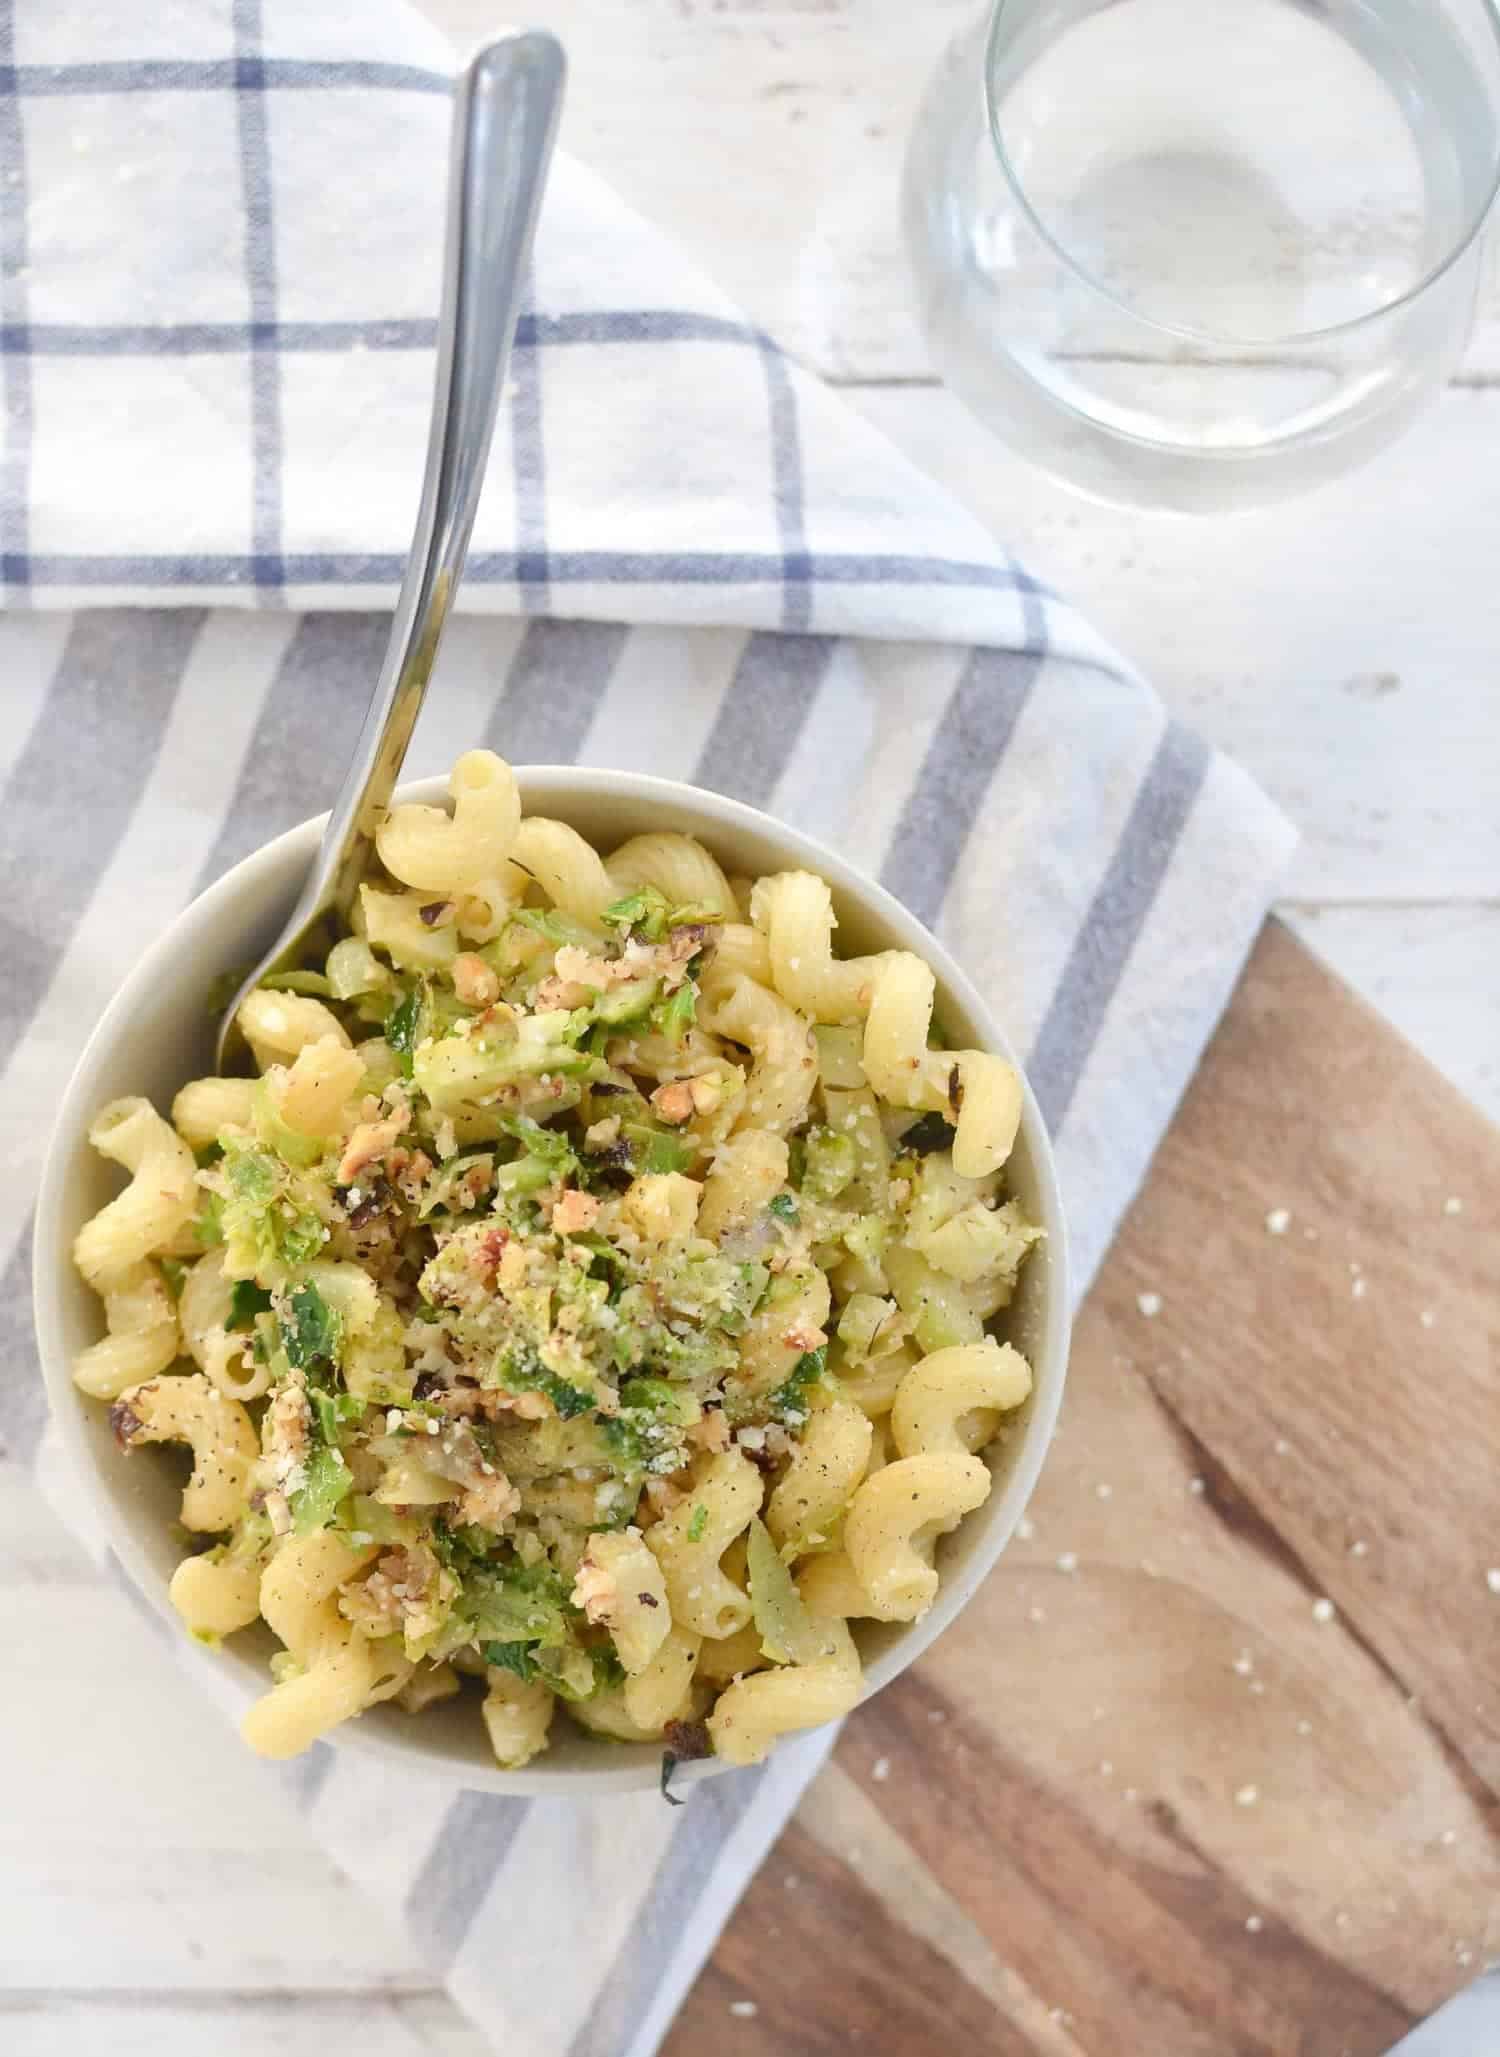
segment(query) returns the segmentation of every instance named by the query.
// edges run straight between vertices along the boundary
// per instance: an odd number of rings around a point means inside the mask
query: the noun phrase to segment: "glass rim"
[[[1003,17],[1013,13],[1024,0],[993,0],[985,41],[983,89],[990,140],[1016,204],[1031,227],[1064,266],[1092,292],[1147,330],[1191,343],[1249,350],[1315,344],[1351,335],[1410,306],[1441,281],[1466,255],[1488,222],[1500,190],[1500,122],[1496,129],[1490,176],[1470,219],[1441,258],[1401,293],[1367,311],[1324,326],[1253,337],[1161,320],[1146,314],[1096,276],[1071,251],[1036,210],[1004,141],[994,87],[997,52]],[[1500,0],[1478,0],[1498,57],[1500,53]]]

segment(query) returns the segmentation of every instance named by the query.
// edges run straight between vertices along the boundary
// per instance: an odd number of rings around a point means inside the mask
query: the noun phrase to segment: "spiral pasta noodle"
[[[75,1261],[101,1302],[101,1330],[74,1367],[79,1391],[108,1407],[122,1454],[175,1444],[191,1454],[180,1519],[198,1543],[173,1574],[169,1596],[187,1631],[211,1644],[263,1622],[279,1646],[242,1732],[256,1752],[286,1758],[392,1698],[414,1720],[437,1702],[466,1702],[497,1763],[514,1770],[541,1758],[568,1723],[597,1739],[756,1762],[785,1735],[843,1715],[861,1696],[861,1624],[919,1620],[941,1588],[944,1539],[992,1490],[986,1452],[1031,1396],[1031,1367],[1004,1333],[1004,1315],[1040,1233],[1005,1185],[1023,1089],[1001,1058],[942,1047],[930,967],[905,950],[841,958],[831,889],[807,870],[733,878],[695,837],[650,829],[602,855],[567,822],[524,814],[510,766],[479,749],[453,767],[447,807],[393,806],[350,924],[322,959],[244,997],[238,1015],[257,1076],[188,1079],[165,1118],[138,1096],[102,1108],[89,1139],[123,1183],[76,1237]]]

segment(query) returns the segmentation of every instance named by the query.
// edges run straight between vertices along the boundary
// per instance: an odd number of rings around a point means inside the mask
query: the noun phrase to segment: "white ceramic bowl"
[[[179,1085],[211,1068],[213,1029],[206,995],[219,972],[257,958],[289,909],[313,855],[323,822],[309,820],[244,860],[184,911],[139,964],[100,1020],[64,1095],[43,1178],[36,1217],[34,1287],[37,1331],[51,1405],[70,1455],[124,1568],[151,1604],[182,1634],[166,1590],[180,1551],[169,1530],[179,1511],[180,1465],[160,1450],[125,1458],[113,1443],[105,1406],[85,1400],[70,1382],[72,1360],[101,1330],[100,1304],[75,1273],[69,1254],[76,1231],[118,1188],[118,1173],[87,1147],[87,1128],[96,1109],[120,1095],[144,1093],[165,1109]],[[791,867],[812,868],[831,883],[844,954],[901,946],[924,955],[938,976],[939,1018],[956,1044],[1014,1055],[978,993],[935,939],[892,897],[819,844],[747,806],[686,786],[640,775],[564,767],[518,770],[526,810],[564,819],[604,851],[645,830],[681,830],[705,840],[731,874],[757,875]],[[1051,1153],[1038,1107],[1028,1090],[1009,1178],[1012,1189],[1048,1235],[1024,1269],[1008,1332],[1035,1367],[1035,1392],[1004,1443],[987,1454],[997,1481],[989,1500],[940,1547],[941,1590],[932,1610],[916,1625],[862,1624],[867,1694],[892,1681],[951,1622],[998,1560],[1025,1507],[1053,1432],[1063,1392],[1069,1323],[1064,1229]],[[505,1772],[490,1758],[476,1703],[468,1695],[413,1717],[383,1706],[335,1732],[338,1747],[483,1790],[529,1794],[637,1789],[657,1781],[661,1751],[591,1739],[559,1720],[553,1746],[532,1768]],[[272,1638],[257,1627],[208,1657],[229,1697],[243,1706],[265,1689]],[[445,783],[433,779],[404,788],[401,797],[441,804]],[[681,1768],[684,1779],[710,1776],[725,1768],[712,1759]]]

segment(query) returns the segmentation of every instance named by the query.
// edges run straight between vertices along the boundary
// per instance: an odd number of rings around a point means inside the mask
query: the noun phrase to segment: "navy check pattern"
[[[0,484],[0,602],[13,607],[171,594],[266,605],[385,596],[399,578],[405,542],[405,480],[391,471],[390,518],[378,539],[339,534],[339,511],[296,489],[319,435],[297,393],[324,394],[313,361],[328,358],[356,373],[387,356],[424,368],[436,335],[429,312],[380,308],[384,278],[419,270],[437,287],[429,249],[450,77],[440,68],[391,60],[294,56],[276,45],[285,23],[263,0],[232,0],[221,57],[26,62],[26,0],[0,3],[0,151],[5,159],[0,354],[8,435]],[[927,547],[837,548],[807,473],[809,383],[771,339],[677,266],[678,296],[591,305],[576,289],[577,255],[608,226],[549,215],[541,239],[534,303],[519,324],[505,439],[467,573],[470,592],[534,615],[554,604],[594,614],[613,590],[629,613],[670,613],[675,590],[689,619],[712,615],[714,592],[749,596],[756,620],[798,633],[821,625],[820,594],[847,586],[1015,595],[1027,636],[1045,631],[1054,596],[999,551],[955,549],[935,522]],[[59,290],[46,284],[55,252],[31,252],[31,190],[78,180],[77,165],[60,156],[57,110],[76,112],[75,150],[115,119],[127,150],[143,108],[190,180],[202,121],[231,134],[237,191],[231,223],[217,223],[205,273],[187,270],[160,218],[148,222],[161,270],[116,292],[108,220]],[[560,457],[553,410],[573,418],[587,381],[607,390],[630,353],[622,384],[636,451],[658,447],[673,393],[711,362],[716,416],[699,442],[705,485],[725,512],[712,542],[660,520],[655,547],[595,535],[576,517],[594,482]],[[384,271],[342,276],[340,297],[372,303],[367,311],[315,314],[320,288],[287,225],[302,203],[279,169],[337,104],[354,105],[417,169],[407,216],[386,239]],[[76,407],[67,372],[85,368],[112,432],[106,467],[120,478],[93,521],[73,524],[54,484],[62,411]],[[207,383],[236,427],[233,457],[176,441],[175,398]],[[153,431],[190,520],[148,539],[129,492],[134,474],[157,461]],[[426,403],[422,376],[404,380],[406,443]],[[359,209],[358,181],[334,182],[332,211]],[[235,319],[189,310],[192,299],[242,302]],[[338,266],[338,219],[316,261]],[[658,248],[640,274],[668,276]],[[609,478],[623,499],[643,483]],[[109,202],[131,210],[129,182]]]

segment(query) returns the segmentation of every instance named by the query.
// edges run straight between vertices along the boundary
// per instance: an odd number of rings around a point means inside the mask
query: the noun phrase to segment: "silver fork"
[[[218,1032],[218,1070],[236,1070],[247,1052],[235,1015],[244,995],[269,973],[298,968],[322,926],[336,926],[349,911],[372,855],[374,834],[390,801],[427,688],[444,627],[462,575],[517,319],[520,296],[554,141],[566,70],[562,47],[549,32],[534,30],[507,34],[479,50],[458,81],[454,103],[442,298],[432,419],[421,500],[411,549],[382,669],[310,875],[279,936],[236,993]]]

